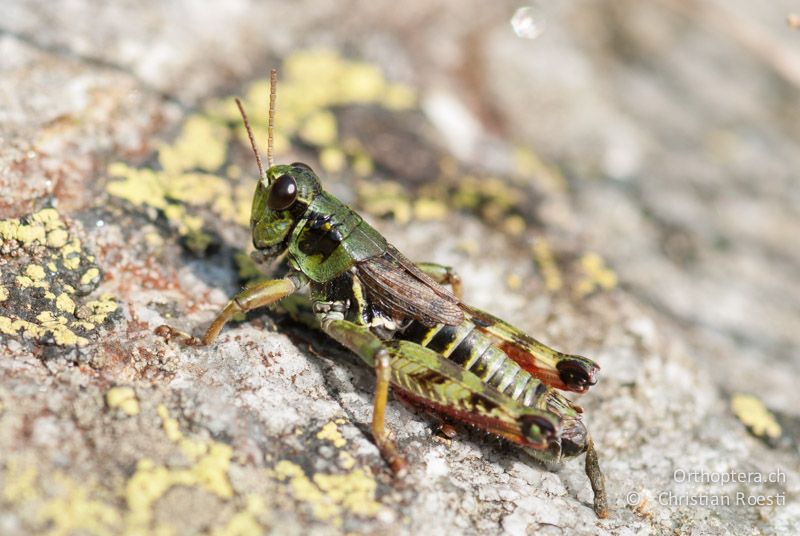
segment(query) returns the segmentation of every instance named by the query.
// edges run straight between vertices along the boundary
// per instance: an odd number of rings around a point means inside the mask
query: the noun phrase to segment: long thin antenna
[[[277,69],[272,69],[270,73],[270,94],[269,103],[268,126],[268,136],[267,159],[269,167],[273,167],[273,142],[274,122],[276,98],[277,76]]]
[[[249,139],[253,153],[254,153],[259,171],[259,180],[263,180],[265,177],[262,162],[255,143],[255,139],[244,108],[239,98],[235,98],[236,103],[242,116],[243,120]]]

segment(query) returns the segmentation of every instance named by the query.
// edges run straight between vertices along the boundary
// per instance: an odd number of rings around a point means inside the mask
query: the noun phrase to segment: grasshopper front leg
[[[328,317],[321,318],[321,323],[323,331],[337,341],[355,353],[375,370],[376,380],[372,425],[373,438],[383,457],[396,475],[401,476],[405,473],[406,463],[405,459],[400,455],[385,426],[385,409],[387,404],[391,374],[390,355],[384,347],[382,341],[365,327],[340,319]]]
[[[179,331],[167,325],[160,326],[155,330],[156,334],[168,339],[174,338],[183,344],[195,346],[203,346],[211,344],[216,338],[223,327],[234,315],[269,305],[295,292],[299,286],[297,282],[290,278],[275,280],[269,280],[261,282],[244,290],[231,299],[210,325],[201,339]]]

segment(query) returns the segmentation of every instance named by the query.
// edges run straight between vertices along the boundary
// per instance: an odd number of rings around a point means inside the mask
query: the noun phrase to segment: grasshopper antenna
[[[260,179],[261,180],[265,178],[262,162],[255,143],[255,139],[244,108],[239,98],[235,98],[235,100],[243,119],[244,125],[246,129],[253,153],[254,153],[259,171]],[[271,155],[270,157],[270,166],[271,164]],[[271,147],[271,140],[270,145]]]
[[[267,159],[269,167],[273,167],[273,142],[274,122],[276,98],[277,76],[277,69],[271,69],[270,76],[270,93],[269,102],[268,125],[268,136]]]

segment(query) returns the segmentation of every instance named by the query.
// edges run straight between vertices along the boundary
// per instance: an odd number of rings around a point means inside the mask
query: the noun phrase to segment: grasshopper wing
[[[424,273],[392,246],[388,246],[385,254],[357,263],[359,276],[365,287],[370,300],[392,316],[417,320],[429,326],[437,324],[458,325],[464,320],[464,314],[460,307],[461,303],[456,297]]]

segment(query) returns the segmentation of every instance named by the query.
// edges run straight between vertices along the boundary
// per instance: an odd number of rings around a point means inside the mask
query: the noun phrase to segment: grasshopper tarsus
[[[404,457],[397,452],[395,447],[395,452],[388,454],[384,454],[384,458],[389,466],[395,478],[404,478],[408,473],[408,462]]]
[[[174,341],[185,346],[203,346],[204,344],[202,340],[196,337],[167,325],[161,325],[154,329],[154,334],[162,338],[168,343]]]
[[[605,478],[600,468],[597,454],[592,441],[590,437],[587,442],[587,447],[585,461],[585,471],[589,479],[594,494],[593,509],[598,517],[604,519],[608,517],[608,502],[607,493],[605,487]]]

